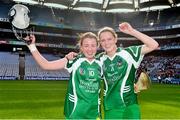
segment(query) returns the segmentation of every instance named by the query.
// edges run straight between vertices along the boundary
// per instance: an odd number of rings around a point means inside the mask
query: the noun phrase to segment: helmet
[[[24,5],[20,4],[16,4],[10,9],[9,14],[10,18],[10,22],[11,22],[13,26],[19,29],[26,29],[29,25],[30,19],[28,15],[29,11],[30,12],[28,8]]]

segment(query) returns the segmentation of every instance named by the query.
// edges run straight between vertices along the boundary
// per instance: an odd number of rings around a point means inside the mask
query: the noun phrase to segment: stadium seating
[[[69,74],[65,69],[57,71],[50,71],[42,70],[36,63],[30,54],[27,54],[25,58],[25,74],[24,79],[31,80],[65,80],[69,79]],[[19,55],[16,53],[4,52],[0,52],[0,67],[1,65],[0,74],[0,79],[3,80],[14,80],[18,79],[19,73]],[[58,59],[60,59],[57,57],[52,55],[44,54],[42,55],[49,60]]]
[[[19,72],[18,74],[19,70],[18,59],[18,55],[14,54],[13,54],[10,52],[0,52],[0,67],[1,65],[0,74],[0,79],[5,79],[3,80],[12,79],[14,80],[17,79]]]

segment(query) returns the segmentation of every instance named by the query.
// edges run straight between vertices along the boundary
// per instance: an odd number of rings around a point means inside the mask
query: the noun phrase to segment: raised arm
[[[146,54],[150,52],[152,52],[152,51],[157,49],[159,45],[157,41],[156,41],[152,38],[140,32],[133,28],[132,27],[129,23],[125,22],[120,24],[119,25],[119,30],[124,33],[128,34],[135,37],[140,40],[140,41],[144,43],[144,44],[141,51],[142,54]]]
[[[47,70],[56,70],[64,68],[68,61],[69,58],[70,60],[72,56],[73,57],[75,53],[73,52],[70,53],[63,58],[58,60],[50,61],[49,61],[43,57],[37,49],[35,45],[35,36],[33,35],[29,35],[31,36],[28,36],[24,39],[28,41],[30,40],[32,41],[30,45],[28,45],[28,47],[31,52],[33,56],[33,57],[38,64],[38,66],[39,64],[41,68]]]

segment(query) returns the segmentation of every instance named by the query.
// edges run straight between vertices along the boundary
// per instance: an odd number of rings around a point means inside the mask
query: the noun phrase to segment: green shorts
[[[128,106],[124,108],[113,109],[109,110],[105,110],[104,114],[104,116],[105,114],[104,119],[140,119],[140,108],[138,104],[134,104],[129,106]]]

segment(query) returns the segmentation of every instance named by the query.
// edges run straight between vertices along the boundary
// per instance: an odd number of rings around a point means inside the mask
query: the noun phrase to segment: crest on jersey
[[[79,71],[80,75],[84,75],[85,74],[85,70],[83,68],[79,68]]]
[[[121,59],[117,61],[117,65],[119,68],[122,64],[122,60]]]

